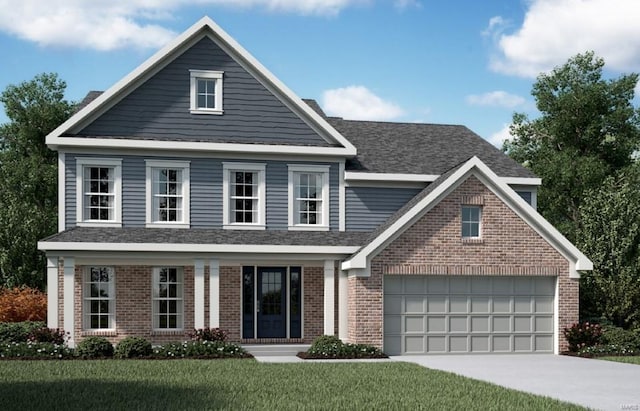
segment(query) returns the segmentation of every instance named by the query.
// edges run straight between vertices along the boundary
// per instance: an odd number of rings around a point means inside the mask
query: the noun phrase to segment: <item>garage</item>
[[[464,276],[388,275],[384,277],[384,351],[390,355],[415,354],[509,353],[552,353],[554,349],[554,303],[557,277]]]

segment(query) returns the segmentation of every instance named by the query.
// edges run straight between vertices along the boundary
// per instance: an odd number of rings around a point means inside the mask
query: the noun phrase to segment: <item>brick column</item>
[[[63,303],[64,323],[64,330],[69,333],[70,337],[68,344],[71,348],[75,346],[74,324],[75,319],[74,300],[74,293],[75,259],[71,257],[64,257]]]

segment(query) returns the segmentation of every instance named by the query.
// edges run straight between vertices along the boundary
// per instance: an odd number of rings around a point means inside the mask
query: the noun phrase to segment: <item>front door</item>
[[[276,267],[271,267],[267,268],[258,268],[257,273],[257,330],[258,338],[286,338],[286,268]]]

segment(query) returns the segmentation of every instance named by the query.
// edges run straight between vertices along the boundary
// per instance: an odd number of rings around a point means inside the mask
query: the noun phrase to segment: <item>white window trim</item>
[[[258,163],[245,163],[223,162],[223,229],[265,230],[266,226],[266,170],[266,165]],[[251,172],[253,171],[257,172],[258,178],[258,221],[255,223],[232,223],[230,213],[230,173],[236,171],[242,172],[247,171]]]
[[[81,158],[76,158],[76,226],[84,227],[88,226],[101,227],[122,227],[122,159],[111,158],[83,157]],[[84,167],[109,167],[114,169],[114,220],[84,220]]]
[[[328,231],[330,224],[329,219],[330,215],[329,211],[330,207],[329,200],[329,177],[330,165],[314,165],[288,164],[288,225],[290,230]],[[296,173],[322,173],[322,224],[295,224],[295,196],[294,177]]]
[[[146,227],[151,228],[190,228],[190,161],[160,160],[152,160],[146,159]],[[159,222],[153,221],[153,168],[182,168],[182,188],[183,206],[182,220],[174,222]]]
[[[483,238],[483,207],[479,205],[473,204],[465,204],[460,208],[461,224],[461,236],[463,240],[475,240]],[[464,223],[462,209],[466,207],[470,207],[479,209],[478,220],[478,236],[462,236],[462,226]]]
[[[85,267],[82,273],[82,327],[83,331],[95,332],[115,332],[117,327],[116,324],[116,284],[115,286],[116,278],[116,272],[114,266],[100,266],[94,265]],[[87,281],[88,276],[90,276],[91,268],[95,267],[100,268],[109,268],[112,272],[112,281],[109,282],[110,286],[109,292],[112,297],[108,299],[111,303],[111,307],[113,311],[113,322],[111,328],[90,328],[90,321],[87,325],[87,298],[91,298],[86,296],[87,290],[87,284],[91,281]]]
[[[223,114],[223,71],[190,70],[190,114],[210,114],[219,115]],[[216,80],[215,85],[215,108],[198,108],[197,103],[197,79],[212,79]]]
[[[152,302],[152,330],[158,333],[180,331],[184,330],[186,317],[185,308],[185,289],[186,285],[184,271],[184,267],[172,266],[161,266],[157,267],[153,267],[152,280],[151,300]],[[154,295],[156,285],[160,270],[174,268],[177,270],[177,274],[181,277],[182,290],[182,294],[179,301],[181,305],[181,327],[175,328],[159,328],[155,327],[155,322],[157,311],[156,304],[157,300],[162,302],[163,298],[155,298]],[[165,301],[169,301],[168,299],[164,299]]]

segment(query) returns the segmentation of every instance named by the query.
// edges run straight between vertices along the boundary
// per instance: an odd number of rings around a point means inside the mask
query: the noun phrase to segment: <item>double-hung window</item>
[[[462,226],[462,239],[477,239],[481,237],[481,224],[482,210],[481,206],[473,205],[462,205],[462,214],[461,218]]]
[[[184,277],[182,268],[174,267],[160,267],[154,269],[153,278],[153,328],[157,330],[170,330],[183,329],[184,308],[183,305],[183,295]]]
[[[290,165],[288,166],[289,176],[289,228],[294,230],[298,229],[321,230],[329,230],[329,166]]]
[[[239,229],[265,229],[265,164],[224,162],[223,167],[223,227]]]
[[[223,110],[222,106],[223,102],[223,71],[190,70],[191,87],[190,94],[190,112],[193,114],[222,114]]]
[[[190,163],[186,161],[170,161],[146,160],[147,197],[146,201],[147,205],[146,221],[147,227],[164,227],[189,228],[189,202],[190,186],[189,182],[190,170]]]
[[[76,217],[78,226],[121,226],[121,159],[91,158],[76,158],[76,188],[77,192]]]
[[[115,329],[115,275],[113,267],[88,267],[84,273],[83,290],[83,299],[84,329]]]

